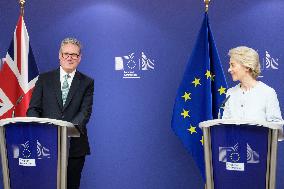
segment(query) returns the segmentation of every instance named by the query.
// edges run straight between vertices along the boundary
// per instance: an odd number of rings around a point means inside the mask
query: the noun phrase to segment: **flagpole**
[[[210,0],[204,0],[205,6],[205,12],[208,13],[209,6]]]
[[[205,12],[208,13],[210,0],[204,0],[205,6]],[[204,186],[204,189],[207,189],[212,187],[208,181],[207,180]],[[208,175],[206,175],[207,179],[206,180],[210,178],[207,178],[211,176]],[[206,158],[208,162],[208,158],[205,157],[205,162],[206,160]],[[206,171],[207,173],[208,171],[205,167]],[[206,184],[209,183],[209,186]],[[203,131],[204,133],[204,130]],[[205,166],[206,168],[206,165]]]
[[[24,10],[25,0],[19,0],[20,8],[20,15],[23,16],[24,16]]]

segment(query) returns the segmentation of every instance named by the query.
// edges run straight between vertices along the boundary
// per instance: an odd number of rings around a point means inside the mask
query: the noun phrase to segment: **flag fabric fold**
[[[2,66],[0,72],[0,119],[12,117],[13,111],[16,117],[22,117],[26,115],[26,110],[28,109],[30,98],[31,100],[32,91],[38,78],[38,70],[32,50],[30,45],[28,32],[27,31],[23,17],[24,16],[20,16],[17,23],[13,38],[5,58],[4,58],[2,62]]]
[[[207,13],[205,13],[201,28],[198,35],[196,42],[189,60],[182,80],[177,92],[173,113],[171,126],[176,135],[180,138],[184,146],[191,155],[199,169],[204,182],[206,181],[205,174],[205,167],[203,149],[203,135],[202,131],[198,126],[200,122],[208,120],[217,119],[219,108],[226,96],[227,83],[226,82],[216,46],[214,41],[212,32],[210,27]]]

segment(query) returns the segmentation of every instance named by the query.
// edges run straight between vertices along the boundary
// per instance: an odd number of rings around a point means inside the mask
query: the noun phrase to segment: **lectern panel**
[[[48,127],[46,123],[12,123],[14,124],[7,125],[5,130],[6,140],[6,145],[8,160],[8,164],[10,179],[10,184],[12,189],[26,189],[24,188],[33,189],[53,189],[57,188],[57,162],[58,156],[57,145],[58,137],[57,133],[58,131],[57,127],[51,124]]]
[[[268,140],[268,135],[269,129],[264,127],[259,127],[247,125],[220,125],[219,127],[210,127],[211,135],[211,141],[212,159],[213,171],[214,189],[265,189],[266,187],[266,174],[267,162]]]

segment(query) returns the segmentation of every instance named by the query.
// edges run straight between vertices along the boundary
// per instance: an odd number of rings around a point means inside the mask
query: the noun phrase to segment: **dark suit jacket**
[[[76,71],[65,103],[63,107],[61,91],[60,74],[60,68],[40,75],[33,92],[29,107],[27,111],[27,116],[32,117],[36,117],[49,118],[67,121],[72,123],[76,125],[81,134],[81,136],[77,138],[71,138],[70,142],[69,157],[78,157],[83,156],[90,153],[86,124],[88,122],[92,112],[93,99],[94,87],[94,80],[83,74],[78,71]]]

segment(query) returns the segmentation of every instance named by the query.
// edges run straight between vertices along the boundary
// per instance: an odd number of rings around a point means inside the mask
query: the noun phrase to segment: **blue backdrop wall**
[[[184,69],[194,44],[203,18],[204,4],[202,0],[134,0],[67,0],[48,1],[27,0],[25,10],[25,20],[29,34],[31,44],[40,72],[44,72],[58,67],[58,52],[60,41],[67,36],[73,36],[81,40],[84,46],[83,57],[79,70],[95,78],[95,99],[92,117],[88,126],[89,131],[92,155],[87,157],[82,179],[82,189],[189,189],[201,188],[202,182],[192,158],[188,155],[178,138],[173,133],[170,126],[172,110],[177,89],[182,77]],[[212,29],[224,69],[228,70],[228,58],[227,53],[230,48],[242,45],[246,45],[258,50],[261,58],[263,71],[261,79],[277,91],[282,111],[284,111],[284,70],[283,66],[284,32],[284,0],[240,0],[236,1],[218,0],[213,0],[210,6],[209,16]],[[19,7],[16,0],[0,0],[0,58],[4,57],[11,41],[19,13]],[[144,60],[155,63],[154,69],[135,72],[141,78],[131,79],[123,78],[124,74],[118,67],[123,63],[138,63]],[[284,185],[284,143],[279,143],[277,174],[277,189]],[[227,80],[230,86],[236,85],[226,71]]]

